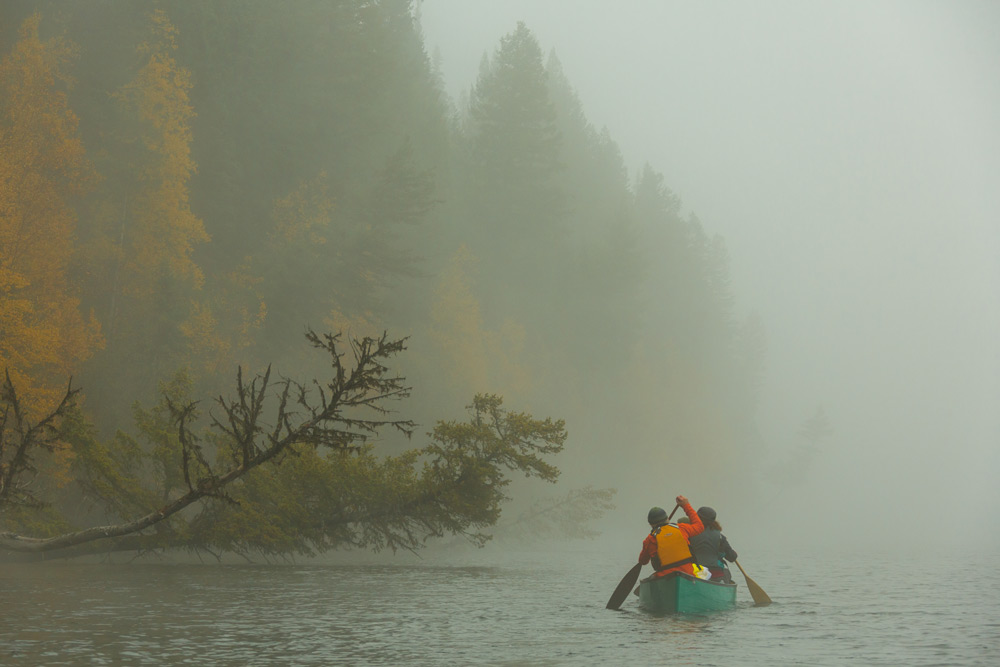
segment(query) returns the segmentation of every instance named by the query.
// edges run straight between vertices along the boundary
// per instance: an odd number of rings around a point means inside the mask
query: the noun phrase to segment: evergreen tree
[[[552,259],[559,264],[555,290],[560,294],[560,315],[554,323],[556,335],[565,342],[552,352],[563,356],[559,366],[569,369],[581,368],[572,360],[584,358],[591,360],[585,368],[588,373],[603,374],[621,372],[605,351],[614,347],[623,331],[637,331],[641,324],[639,299],[646,261],[640,250],[641,237],[631,210],[632,198],[621,152],[606,130],[597,132],[587,119],[580,102],[555,54],[550,54],[547,66],[548,81],[562,143],[566,166],[559,174],[559,182],[568,199],[568,217],[571,233],[567,252]],[[598,385],[581,381],[569,383],[575,388],[590,392]],[[586,336],[573,335],[579,331],[588,331]]]
[[[489,252],[478,252],[484,259],[484,273],[501,294],[526,289],[529,284],[542,291],[553,284],[556,263],[550,261],[553,253],[559,253],[567,232],[565,198],[556,177],[562,167],[560,154],[561,140],[556,121],[556,111],[549,97],[547,76],[538,42],[523,22],[518,24],[515,30],[502,38],[492,59],[486,60],[470,96],[468,133],[470,145],[469,195],[473,199],[468,221],[473,225],[473,251],[489,248]],[[509,270],[518,265],[517,273]]]

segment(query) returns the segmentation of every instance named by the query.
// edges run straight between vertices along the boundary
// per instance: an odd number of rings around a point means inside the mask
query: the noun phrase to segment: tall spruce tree
[[[584,358],[592,360],[586,366],[587,371],[605,374],[622,371],[605,351],[613,349],[622,332],[638,330],[640,323],[640,295],[646,261],[640,250],[641,238],[632,213],[632,198],[622,155],[607,130],[597,131],[587,119],[578,96],[567,78],[555,53],[549,55],[547,68],[550,96],[557,113],[556,119],[562,142],[565,167],[558,175],[560,186],[567,196],[567,211],[570,234],[567,251],[556,259],[560,262],[555,284],[561,296],[559,317],[551,324],[564,343],[554,349],[552,353],[562,355],[561,365],[568,369],[581,369],[573,360]],[[597,384],[583,381],[569,384],[590,395]],[[588,331],[586,336],[574,335],[580,331]]]
[[[473,235],[473,248],[482,258],[484,275],[489,283],[496,285],[494,296],[502,310],[507,311],[517,297],[516,292],[529,290],[539,296],[551,287],[558,268],[552,257],[560,252],[566,236],[566,200],[556,176],[563,167],[560,155],[561,139],[556,120],[556,111],[549,97],[548,80],[538,42],[523,22],[518,24],[515,30],[502,38],[492,59],[486,60],[470,96],[468,130],[470,146],[469,193],[472,203],[468,216]]]

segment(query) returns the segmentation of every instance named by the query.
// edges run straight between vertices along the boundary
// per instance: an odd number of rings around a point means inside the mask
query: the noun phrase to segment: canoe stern
[[[666,611],[686,613],[696,613],[733,608],[736,600],[736,585],[702,580],[685,573],[674,572],[662,577],[651,577],[641,581],[639,589],[640,605],[654,611]]]

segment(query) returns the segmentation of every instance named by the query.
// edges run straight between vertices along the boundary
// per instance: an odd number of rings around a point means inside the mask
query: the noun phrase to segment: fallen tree
[[[484,530],[497,523],[512,471],[554,483],[560,471],[544,458],[562,450],[566,437],[564,422],[505,411],[500,396],[476,395],[467,422],[439,422],[428,435],[430,443],[394,456],[378,456],[370,442],[383,429],[394,429],[410,437],[416,426],[412,421],[392,419],[389,404],[410,394],[404,378],[392,375],[385,363],[404,349],[405,339],[353,339],[345,346],[338,335],[307,333],[308,341],[329,358],[330,378],[307,385],[289,379],[273,380],[271,369],[247,381],[239,370],[232,398],[218,397],[207,417],[208,426],[198,432],[199,405],[189,398],[183,376],[164,388],[164,401],[152,410],[134,409],[141,440],[120,432],[110,442],[101,442],[77,406],[78,390],[70,386],[58,407],[33,424],[26,417],[8,375],[0,396],[0,550],[62,557],[124,549],[138,551],[178,548],[218,555],[225,552],[268,556],[309,555],[344,546],[416,550],[431,537],[457,533],[480,545],[490,538]],[[72,483],[60,502],[45,499],[37,490],[51,491],[58,485],[46,484],[45,455],[62,447],[72,450]],[[72,505],[86,499],[110,522],[84,527],[73,525],[73,511],[66,511],[67,497]],[[350,363],[345,362],[344,347],[351,351]]]

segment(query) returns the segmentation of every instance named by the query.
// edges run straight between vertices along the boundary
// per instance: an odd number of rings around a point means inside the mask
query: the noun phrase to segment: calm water
[[[214,664],[219,665],[311,664],[514,665],[661,664],[700,665],[1000,665],[1000,558],[974,577],[942,575],[939,562],[908,560],[894,563],[883,576],[857,577],[858,565],[834,559],[788,562],[775,558],[740,558],[749,575],[776,601],[768,608],[754,608],[738,571],[740,606],[735,610],[696,617],[656,616],[639,611],[632,597],[619,613],[606,610],[603,605],[631,564],[617,555],[582,552],[577,554],[467,555],[456,560],[480,565],[436,565],[430,556],[381,565],[203,565],[139,563],[124,565],[72,564],[0,565],[0,665]]]

